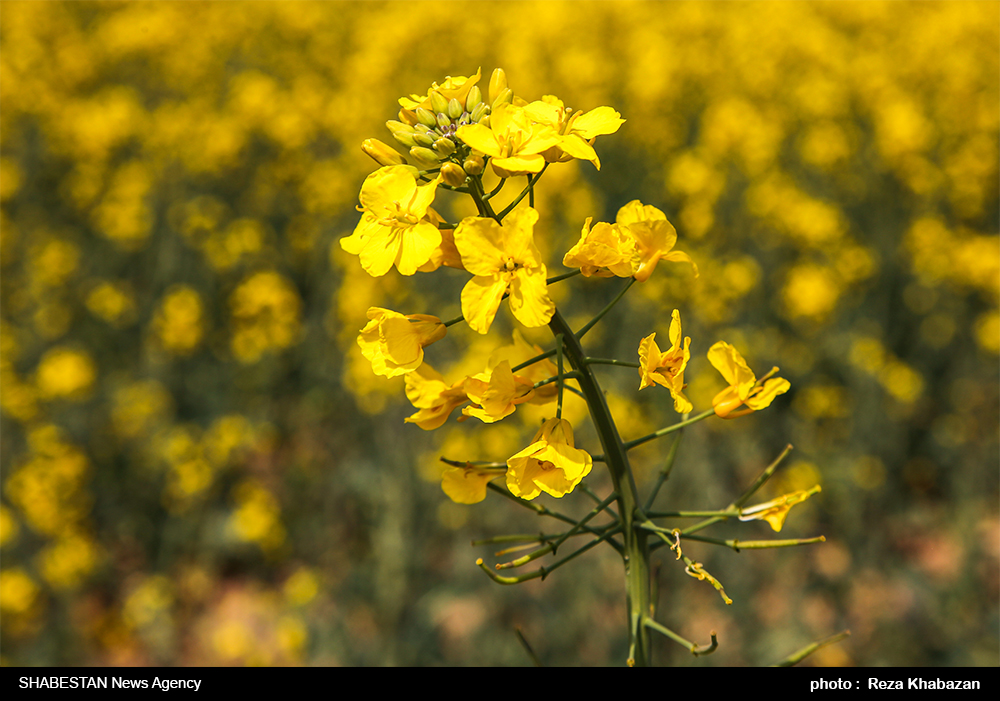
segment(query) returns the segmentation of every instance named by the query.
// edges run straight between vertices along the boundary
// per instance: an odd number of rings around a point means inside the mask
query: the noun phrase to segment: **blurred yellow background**
[[[453,504],[440,492],[438,457],[502,460],[522,447],[538,417],[527,412],[488,429],[450,423],[432,435],[406,424],[402,381],[376,377],[354,341],[371,304],[447,318],[457,315],[462,272],[373,279],[336,242],[354,229],[359,185],[375,165],[359,149],[364,138],[388,139],[400,95],[423,94],[433,80],[503,67],[516,94],[530,100],[554,93],[575,109],[612,105],[627,121],[617,134],[597,139],[602,169],[578,161],[547,172],[538,187],[539,243],[552,271],[588,216],[604,222],[636,197],[665,211],[702,275],[667,268],[634,289],[627,306],[587,337],[595,355],[633,360],[640,338],[666,329],[677,307],[693,340],[689,395],[700,412],[720,385],[704,354],[720,338],[736,345],[756,371],[779,365],[793,389],[759,417],[702,423],[687,432],[662,507],[721,509],[790,441],[797,448],[766,494],[823,484],[823,492],[793,512],[782,537],[828,536],[821,547],[738,553],[688,545],[737,603],[728,607],[664,556],[659,597],[665,624],[698,642],[717,629],[720,651],[700,660],[664,644],[653,659],[663,664],[765,664],[846,627],[853,637],[809,659],[823,665],[994,665],[1000,663],[998,461],[1000,5],[996,2],[4,2],[0,6],[0,410],[2,477],[0,597],[3,664],[336,665],[527,665],[513,630],[518,625],[546,664],[617,665],[626,657],[623,579],[615,553],[593,551],[551,577],[514,588],[496,587],[475,568],[470,538],[551,528],[495,499],[473,508]],[[668,396],[636,391],[633,371],[601,370],[626,440],[675,421]],[[618,291],[615,282],[576,279],[553,291],[563,312],[581,324]],[[430,362],[474,366],[508,338],[455,328]],[[668,445],[649,444],[632,456],[641,478],[657,467]],[[768,537],[766,524],[728,524],[725,537]],[[587,499],[574,493],[559,508],[586,514]],[[597,469],[588,482],[603,495],[609,488]]]

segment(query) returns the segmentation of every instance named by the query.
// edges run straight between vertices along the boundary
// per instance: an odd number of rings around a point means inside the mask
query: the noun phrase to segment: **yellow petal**
[[[478,276],[471,279],[462,290],[461,301],[463,315],[470,328],[482,334],[487,333],[495,317],[504,294],[507,290],[508,283],[504,275],[498,274],[487,276]]]
[[[588,140],[600,135],[614,134],[626,120],[620,119],[620,113],[607,106],[601,106],[577,117],[572,124],[572,131],[579,134],[582,138]]]
[[[757,393],[746,399],[745,404],[755,411],[765,408],[770,405],[777,396],[786,392],[790,389],[790,382],[783,378],[774,378],[766,381]]]
[[[470,504],[479,503],[485,499],[487,491],[487,483],[503,475],[501,471],[493,470],[477,469],[473,466],[468,468],[452,467],[444,471],[442,478],[442,489],[455,503]]]
[[[510,304],[511,310],[517,320],[529,328],[544,326],[550,322],[555,310],[555,305],[550,298],[547,292],[546,277],[546,269],[543,265],[536,268],[521,268],[514,273],[510,288]]]
[[[460,222],[454,233],[454,241],[466,270],[476,276],[490,276],[499,272],[503,266],[504,247],[505,243],[503,228],[492,219],[479,217],[467,217]]]

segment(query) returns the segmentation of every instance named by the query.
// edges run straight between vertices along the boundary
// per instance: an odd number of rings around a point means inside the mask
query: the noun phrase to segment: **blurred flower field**
[[[679,265],[651,277],[593,341],[608,356],[632,357],[647,328],[665,332],[677,307],[693,344],[686,394],[700,411],[723,386],[704,353],[727,337],[762,369],[778,364],[792,387],[763,415],[700,424],[687,431],[666,497],[709,508],[726,503],[789,442],[796,448],[768,488],[770,496],[823,485],[786,524],[793,538],[823,533],[828,542],[812,548],[740,553],[688,546],[726,585],[733,607],[671,567],[660,573],[660,605],[673,629],[694,639],[717,629],[721,649],[706,659],[663,647],[658,664],[763,665],[846,627],[853,636],[810,657],[808,664],[936,666],[1000,664],[1000,2],[36,2],[4,0],[0,12],[0,662],[12,665],[528,665],[513,630],[518,626],[547,665],[606,665],[624,658],[624,602],[615,561],[595,552],[573,564],[572,575],[501,589],[475,569],[471,539],[539,523],[490,500],[476,508],[451,503],[440,490],[441,456],[474,460],[517,452],[543,416],[528,409],[488,432],[451,422],[432,434],[407,424],[403,380],[377,377],[355,341],[371,305],[453,317],[466,274],[372,278],[338,244],[358,223],[358,187],[376,165],[359,149],[364,138],[386,138],[401,95],[421,94],[431,82],[501,66],[522,96],[558,95],[575,109],[613,105],[626,121],[617,134],[597,141],[601,170],[581,160],[554,170],[538,188],[537,242],[553,273],[588,217],[604,222],[635,197],[664,210],[702,274],[695,280]],[[658,429],[674,411],[669,395],[637,394],[634,372],[607,374],[611,409],[630,436]],[[435,347],[435,363],[465,373],[496,344],[463,326]],[[557,302],[584,321],[613,296],[606,286],[582,284],[551,290]],[[638,474],[655,471],[668,446],[650,444],[632,455]],[[592,505],[571,494],[559,506],[582,516]],[[566,415],[584,426],[585,405],[567,397]],[[504,309],[495,323],[508,331],[519,327]]]

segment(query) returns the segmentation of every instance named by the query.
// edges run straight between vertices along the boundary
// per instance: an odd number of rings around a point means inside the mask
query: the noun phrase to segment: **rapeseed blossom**
[[[592,146],[596,136],[616,133],[625,120],[620,118],[620,113],[607,106],[599,107],[586,113],[565,108],[562,101],[554,96],[546,95],[539,101],[532,102],[525,106],[525,112],[535,122],[552,128],[560,137],[558,144],[545,151],[543,155],[548,162],[558,162],[575,159],[591,161],[600,171],[600,161]]]
[[[406,316],[391,310],[371,306],[367,313],[369,322],[361,331],[357,340],[363,354],[371,363],[374,373],[387,377],[393,377],[413,371],[423,363],[423,348],[444,337],[446,328],[437,316],[416,314]]]
[[[631,277],[636,271],[639,262],[635,239],[624,232],[618,225],[600,222],[591,229],[592,217],[587,217],[579,240],[563,257],[563,265],[573,268],[579,268],[585,277],[595,276],[600,277]]]
[[[494,172],[500,177],[541,172],[545,164],[545,158],[540,154],[561,143],[561,137],[552,127],[534,122],[524,108],[508,103],[502,102],[494,108],[490,116],[490,127],[480,124],[472,124],[459,127],[455,135],[471,148],[490,157]]]
[[[509,361],[504,360],[489,372],[483,373],[467,378],[464,388],[468,398],[478,407],[466,407],[463,411],[463,415],[477,417],[485,423],[493,423],[507,417],[515,411],[516,405],[530,401],[534,395],[533,381],[512,373]]]
[[[419,411],[403,420],[407,423],[414,423],[424,430],[433,430],[442,426],[454,409],[463,404],[468,400],[464,387],[466,377],[450,386],[446,384],[442,376],[427,363],[423,363],[416,370],[405,375],[405,386],[406,396]]]
[[[736,418],[767,407],[771,404],[775,397],[788,391],[790,384],[787,379],[770,377],[779,370],[775,367],[758,381],[738,351],[730,344],[720,341],[713,345],[708,352],[708,358],[713,366],[723,375],[729,386],[717,394],[713,400],[716,415],[722,418]],[[745,409],[734,411],[745,404]]]
[[[739,517],[740,521],[759,520],[766,520],[775,532],[779,532],[791,508],[807,499],[811,496],[821,491],[821,487],[817,485],[808,490],[799,490],[782,496],[770,501],[750,507],[741,509]]]
[[[668,388],[674,400],[675,411],[682,414],[693,411],[693,405],[683,393],[685,386],[683,378],[684,370],[690,358],[690,337],[685,337],[681,343],[682,334],[679,310],[674,310],[669,330],[671,345],[667,352],[661,352],[655,341],[655,332],[643,339],[639,347],[640,366],[639,371],[641,382],[639,389],[641,390],[656,383]]]
[[[505,469],[479,467],[472,464],[461,467],[450,467],[442,473],[442,489],[453,502],[464,504],[474,504],[485,500],[488,482],[504,475]]]
[[[615,222],[634,239],[639,259],[633,275],[641,283],[649,278],[660,260],[675,262],[686,262],[692,265],[696,278],[698,274],[697,267],[688,254],[671,250],[677,241],[677,234],[675,228],[666,218],[662,211],[650,205],[644,205],[637,199],[620,208]]]
[[[518,497],[529,500],[544,492],[558,498],[573,491],[580,481],[590,473],[592,466],[592,458],[586,451],[575,448],[572,427],[566,419],[553,418],[546,421],[535,435],[530,445],[507,460],[507,486],[511,493]]]

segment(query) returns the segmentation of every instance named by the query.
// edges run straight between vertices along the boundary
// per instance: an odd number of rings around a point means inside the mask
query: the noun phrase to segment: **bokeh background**
[[[702,273],[664,264],[587,338],[593,354],[633,360],[641,337],[666,330],[675,307],[693,340],[688,393],[701,411],[722,383],[703,355],[717,339],[735,344],[759,374],[778,364],[793,389],[760,415],[688,428],[659,508],[724,507],[790,441],[796,447],[762,497],[821,483],[823,492],[792,511],[781,537],[827,536],[822,546],[740,554],[690,542],[685,550],[724,582],[732,607],[660,552],[659,620],[699,643],[718,630],[720,651],[697,661],[673,643],[657,642],[657,663],[701,666],[766,664],[847,627],[853,637],[809,659],[820,665],[997,665],[998,654],[998,460],[1000,7],[996,2],[665,3],[459,2],[5,2],[0,5],[0,182],[2,483],[0,593],[4,665],[528,665],[513,630],[519,626],[546,665],[620,665],[626,656],[622,565],[610,548],[592,551],[551,576],[516,587],[497,587],[472,564],[494,548],[470,546],[472,538],[554,529],[499,498],[472,507],[451,504],[439,489],[439,457],[502,460],[524,446],[542,415],[526,410],[491,428],[451,422],[432,434],[407,424],[402,381],[376,377],[354,342],[369,306],[455,317],[463,272],[372,279],[336,243],[354,229],[360,183],[375,166],[358,148],[365,137],[387,140],[399,98],[450,76],[503,67],[516,94],[530,100],[553,93],[580,110],[611,104],[628,120],[617,135],[598,138],[601,172],[586,162],[551,167],[539,184],[537,237],[554,273],[586,217],[612,222],[618,208],[636,197],[665,211]],[[666,391],[637,392],[635,371],[608,367],[600,372],[626,439],[675,421]],[[488,337],[455,326],[426,358],[448,378],[479,370],[492,349],[510,341],[511,317],[503,310]],[[582,323],[616,293],[622,281],[575,278],[554,293],[568,317]],[[636,471],[645,484],[667,454],[665,441],[633,451]],[[719,537],[770,538],[766,523],[718,526]],[[599,452],[579,403],[569,403],[580,446]],[[574,515],[591,508],[584,494],[547,503]],[[610,488],[598,468],[587,482],[600,495]]]

